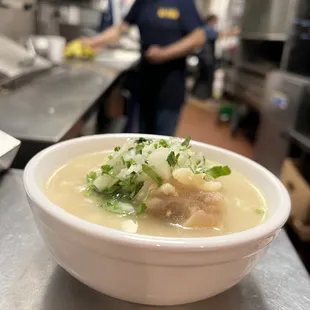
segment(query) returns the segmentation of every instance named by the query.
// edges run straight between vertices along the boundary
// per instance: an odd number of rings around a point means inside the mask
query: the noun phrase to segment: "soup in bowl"
[[[86,137],[67,141],[46,149],[33,158],[26,167],[24,175],[25,187],[37,226],[46,244],[60,265],[80,281],[105,294],[131,302],[155,305],[174,305],[196,301],[213,296],[235,285],[253,268],[286,221],[290,210],[290,200],[286,190],[279,180],[264,168],[249,159],[222,149],[190,140],[148,135],[128,135],[123,134]]]

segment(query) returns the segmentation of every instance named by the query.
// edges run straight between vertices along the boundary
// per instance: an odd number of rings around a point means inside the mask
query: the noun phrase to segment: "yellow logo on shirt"
[[[174,8],[159,8],[157,12],[157,16],[162,19],[165,19],[178,20],[180,16],[180,13],[178,9]]]

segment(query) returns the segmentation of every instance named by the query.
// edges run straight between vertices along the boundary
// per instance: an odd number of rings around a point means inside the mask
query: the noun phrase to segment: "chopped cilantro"
[[[144,145],[143,144],[139,144],[136,148],[136,153],[138,154],[142,154],[142,149],[143,151]]]
[[[231,171],[229,167],[227,166],[216,166],[212,168],[207,170],[205,173],[208,174],[206,175],[215,179],[220,177],[223,176],[227,176],[231,174]]]
[[[141,144],[142,143],[147,142],[147,139],[146,139],[142,137],[141,137],[135,141],[137,144]]]
[[[200,174],[204,173],[204,170],[206,170],[202,167],[197,167],[196,169],[192,169],[191,167],[191,169],[194,174]]]
[[[120,208],[117,200],[110,200],[108,201],[104,201],[102,205],[102,206],[106,211],[115,213],[120,214],[124,213],[123,212]]]
[[[121,206],[124,206],[124,203],[119,202],[117,199],[113,199],[111,200],[105,201],[102,205],[102,206],[106,211],[118,214],[128,215],[129,214],[133,212],[129,209],[131,208],[125,208]]]
[[[113,197],[117,196],[119,192],[121,187],[120,185],[120,181],[118,181],[110,187],[103,190],[102,193],[109,196]]]
[[[162,139],[161,139],[159,143],[159,145],[165,148],[168,148],[169,146],[166,140]]]
[[[191,139],[191,136],[188,136],[182,143],[181,145],[185,147],[188,147],[190,143]]]
[[[146,202],[145,204],[144,202],[140,204],[136,209],[136,214],[139,214],[144,213],[147,208]]]
[[[96,188],[93,184],[97,177],[97,176],[96,172],[91,172],[87,174],[86,181],[87,186],[86,188],[85,195],[87,196],[91,196],[95,192]]]
[[[158,186],[161,186],[163,184],[163,180],[162,179],[150,166],[143,164],[142,167],[143,172],[147,175],[154,181],[156,182]]]
[[[178,163],[178,161],[180,154],[175,155],[175,153],[173,151],[168,155],[167,160],[167,161],[170,166],[171,167],[175,167]]]
[[[87,184],[88,184],[92,183],[96,180],[97,176],[96,172],[89,172],[87,175]]]
[[[149,195],[152,190],[143,187],[148,177],[152,179],[158,186],[162,185],[164,181],[157,171],[161,162],[157,164],[153,165],[148,157],[155,151],[161,152],[162,148],[167,149],[167,155],[162,159],[167,161],[172,170],[178,167],[188,167],[196,174],[204,174],[206,180],[231,174],[229,167],[225,166],[217,166],[210,169],[210,164],[206,163],[206,159],[200,154],[196,154],[190,150],[190,146],[191,137],[188,137],[182,141],[178,139],[164,139],[154,140],[141,137],[137,139],[129,139],[124,146],[116,146],[113,153],[108,156],[109,161],[104,164],[99,172],[91,172],[87,175],[86,182],[86,189],[85,194],[90,196],[95,195],[102,200],[101,204],[107,211],[120,214],[142,214],[147,208]],[[146,197],[140,201],[140,193],[145,190],[147,191]],[[255,212],[262,215],[264,211],[259,209]],[[139,193],[139,203],[135,199]],[[182,162],[179,158],[182,157]]]

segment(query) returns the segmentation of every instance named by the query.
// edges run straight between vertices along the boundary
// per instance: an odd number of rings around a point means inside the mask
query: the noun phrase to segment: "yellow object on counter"
[[[94,49],[89,46],[85,45],[79,40],[75,40],[67,45],[67,46],[64,53],[65,58],[70,59],[74,58],[83,59],[93,59],[96,55],[96,51],[95,53]]]

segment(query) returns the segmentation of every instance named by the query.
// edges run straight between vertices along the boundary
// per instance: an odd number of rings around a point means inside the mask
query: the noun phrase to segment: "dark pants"
[[[154,66],[156,65],[142,64],[139,71],[140,89],[138,96],[140,105],[140,132],[142,133],[166,135],[171,136],[175,135],[176,128],[178,123],[180,114],[185,98],[185,68],[181,62],[175,62],[167,64]]]
[[[171,136],[175,136],[176,128],[177,127],[180,115],[180,109],[176,109],[158,108],[152,116],[146,111],[140,110],[140,133],[154,134]]]
[[[208,65],[202,62],[201,63],[199,71],[199,74],[196,81],[195,82],[192,92],[194,96],[199,97],[197,98],[205,100],[211,98],[212,98],[213,92],[213,84],[214,80],[215,66],[214,64],[210,64]]]

